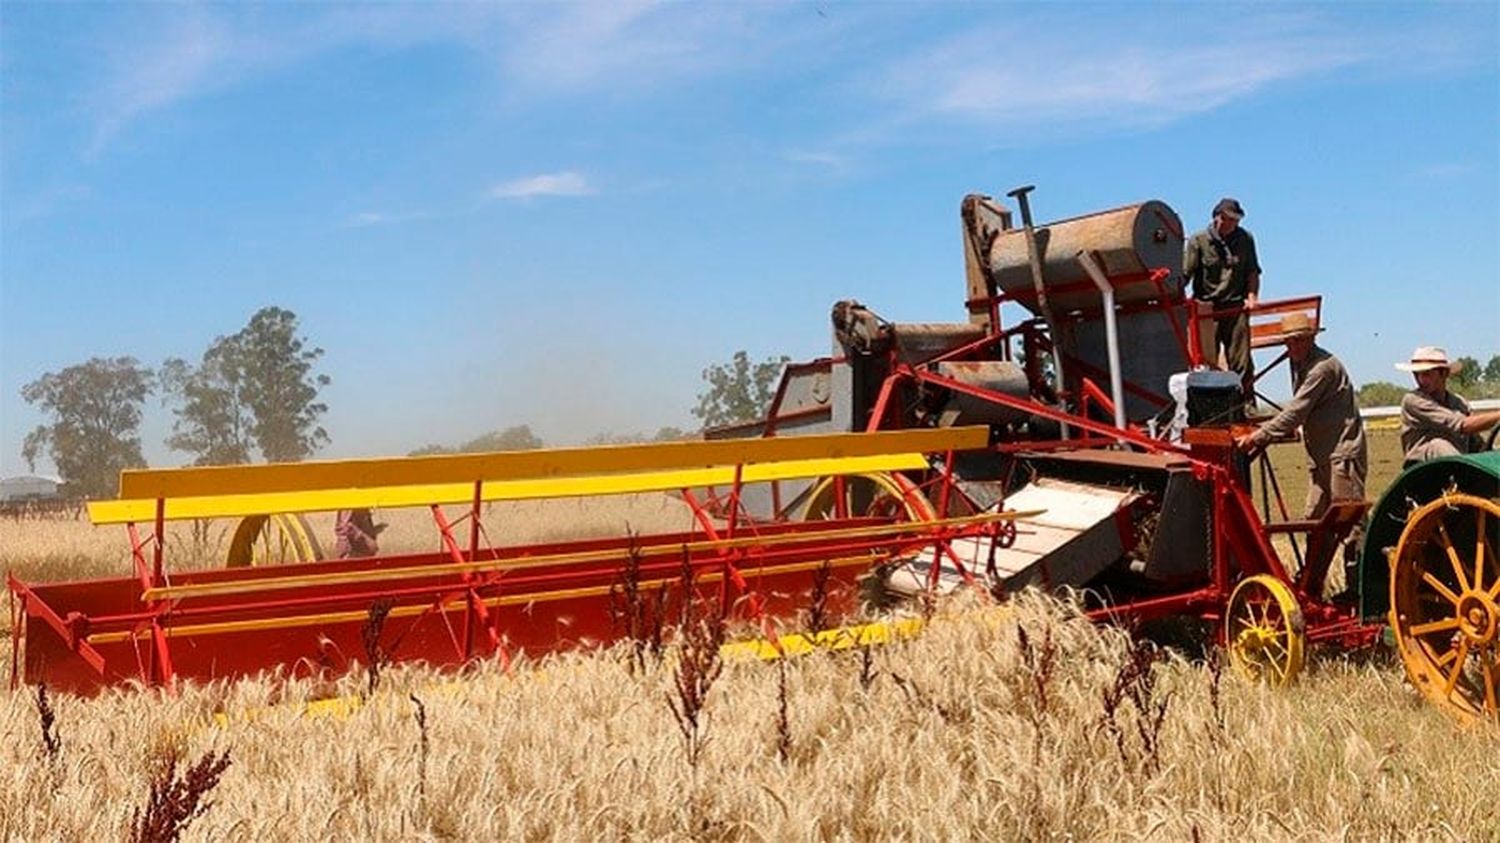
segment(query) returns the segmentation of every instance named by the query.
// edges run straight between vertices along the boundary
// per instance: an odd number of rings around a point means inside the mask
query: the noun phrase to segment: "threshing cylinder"
[[[1180,276],[1184,243],[1181,219],[1162,201],[1152,200],[1143,203],[1040,225],[1035,230],[1036,244],[1040,255],[1044,283],[1054,312],[1099,308],[1099,294],[1076,256],[1085,251],[1097,257],[1104,274],[1115,283],[1117,303],[1126,304],[1157,296],[1155,285],[1143,283],[1119,283],[1121,279],[1136,280],[1153,269],[1166,268]],[[987,255],[992,275],[1000,289],[1038,313],[1026,236],[1023,230],[1012,229],[996,235]],[[1173,291],[1180,290],[1180,278],[1173,277]]]

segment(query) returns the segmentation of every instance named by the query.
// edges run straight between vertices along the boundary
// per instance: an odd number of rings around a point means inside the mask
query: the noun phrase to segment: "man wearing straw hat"
[[[1401,406],[1401,442],[1407,463],[1447,456],[1453,456],[1477,450],[1476,435],[1500,422],[1500,411],[1473,413],[1464,398],[1446,389],[1449,376],[1461,368],[1461,362],[1449,362],[1444,348],[1425,346],[1416,348],[1408,362],[1395,364],[1398,370],[1414,373],[1417,388],[1404,395]]]
[[[1280,332],[1290,362],[1294,394],[1281,411],[1249,434],[1236,437],[1235,444],[1245,450],[1255,450],[1275,439],[1292,434],[1300,425],[1310,465],[1310,482],[1305,517],[1311,519],[1321,518],[1334,500],[1364,500],[1368,461],[1367,444],[1353,384],[1342,362],[1314,342],[1317,329],[1306,313],[1295,312],[1281,319]],[[1357,564],[1362,528],[1356,524],[1344,547],[1346,582],[1353,582],[1351,567]]]

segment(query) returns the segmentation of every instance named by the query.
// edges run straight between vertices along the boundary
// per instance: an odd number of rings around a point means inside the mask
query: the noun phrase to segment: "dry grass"
[[[943,615],[921,638],[900,645],[801,658],[784,666],[730,662],[702,694],[696,765],[685,750],[680,713],[681,653],[643,660],[627,645],[595,655],[568,654],[503,670],[486,663],[459,679],[412,667],[388,668],[371,700],[345,717],[307,716],[296,703],[312,694],[311,686],[257,681],[189,688],[174,696],[151,690],[117,690],[91,701],[51,695],[52,726],[45,729],[34,689],[0,694],[0,839],[112,839],[128,836],[161,785],[162,759],[233,758],[183,839],[459,838],[464,839],[1002,839],[1185,840],[1500,839],[1500,728],[1462,729],[1417,697],[1389,657],[1315,656],[1303,681],[1285,692],[1250,686],[1206,663],[1140,645],[1121,630],[1092,626],[1060,603],[1024,594],[999,615]],[[591,534],[685,529],[686,509],[659,496],[495,507],[485,514],[490,537],[509,544]],[[0,524],[0,565],[55,578],[128,571],[122,532],[76,524]],[[428,514],[385,513],[387,550],[426,550],[435,544]],[[342,679],[339,691],[355,697],[365,677]],[[0,640],[0,659],[10,660],[9,639]]]
[[[1279,487],[1292,519],[1300,519],[1303,515],[1309,483],[1309,467],[1305,449],[1300,442],[1273,445],[1269,451]],[[1403,454],[1400,447],[1399,428],[1368,428],[1366,432],[1369,451],[1369,464],[1366,482],[1366,496],[1372,503],[1377,501],[1402,470]],[[1258,471],[1252,471],[1252,494],[1258,508],[1262,499]]]
[[[290,704],[260,709],[274,692],[266,681],[190,690],[174,697],[128,690],[87,702],[64,697],[54,702],[61,741],[54,772],[43,747],[34,693],[9,694],[0,705],[0,838],[108,839],[121,836],[146,797],[164,747],[186,759],[229,750],[234,760],[188,839],[442,838],[485,839],[1015,839],[1178,840],[1489,839],[1500,832],[1500,731],[1462,731],[1415,697],[1391,665],[1324,660],[1295,688],[1281,693],[1253,687],[1172,654],[1146,662],[1153,684],[1146,696],[1126,692],[1110,717],[1105,703],[1137,650],[1122,631],[1092,626],[1058,604],[1029,597],[994,621],[942,619],[918,640],[874,651],[874,681],[863,683],[860,652],[799,658],[785,667],[786,720],[777,668],[759,663],[729,663],[703,704],[705,743],[697,767],[688,764],[672,707],[674,659],[634,671],[628,651],[558,657],[503,673],[490,664],[455,682],[415,668],[392,670],[371,702],[345,718],[309,717]],[[1154,741],[1144,739],[1143,721],[1165,703]],[[217,709],[232,713],[227,725],[214,725]],[[424,729],[410,695],[423,701]]]

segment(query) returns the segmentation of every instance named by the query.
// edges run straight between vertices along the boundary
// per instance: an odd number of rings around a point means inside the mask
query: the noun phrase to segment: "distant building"
[[[0,502],[31,500],[47,500],[60,498],[61,479],[32,475],[22,475],[0,479]]]

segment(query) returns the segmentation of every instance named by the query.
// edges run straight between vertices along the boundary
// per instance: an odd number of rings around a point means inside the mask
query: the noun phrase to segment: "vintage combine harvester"
[[[1167,204],[1152,201],[1034,227],[1025,189],[1014,192],[1023,221],[988,196],[967,196],[962,205],[968,320],[949,324],[891,323],[853,300],[834,305],[832,357],[788,366],[765,419],[709,432],[704,442],[481,455],[124,473],[120,500],[90,507],[96,523],[128,523],[136,573],[118,580],[10,586],[25,633],[13,675],[85,691],[115,680],[232,677],[275,666],[298,672],[337,669],[367,652],[372,626],[389,656],[449,664],[519,651],[540,652],[639,634],[619,608],[646,588],[682,601],[694,592],[758,627],[776,649],[776,630],[855,611],[862,595],[897,599],[973,586],[996,596],[1028,586],[1080,589],[1093,617],[1114,622],[1187,616],[1214,623],[1237,671],[1277,685],[1294,679],[1310,643],[1361,648],[1390,632],[1418,689],[1460,717],[1500,719],[1500,457],[1487,454],[1427,463],[1404,474],[1375,508],[1352,589],[1327,597],[1329,568],[1344,537],[1367,517],[1367,501],[1340,501],[1316,522],[1291,519],[1269,459],[1249,460],[1231,446],[1260,381],[1283,357],[1244,379],[1211,369],[1203,326],[1212,314],[1183,290],[1183,224]],[[494,545],[481,531],[480,508],[489,501],[668,491],[688,504],[694,520],[683,532],[515,547]],[[429,506],[443,549],[440,553],[299,564],[260,564],[268,543],[301,563],[322,554],[298,514],[347,507]],[[168,519],[243,516],[227,570],[172,573],[159,538]],[[1321,321],[1320,296],[1264,302],[1250,314],[1253,348],[1279,349],[1278,322],[1292,312]]]

